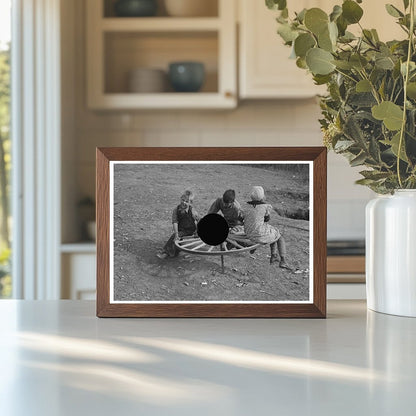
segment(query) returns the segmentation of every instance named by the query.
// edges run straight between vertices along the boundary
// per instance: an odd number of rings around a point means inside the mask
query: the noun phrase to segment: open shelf
[[[216,6],[217,11],[215,16],[191,17],[168,17],[161,7],[157,17],[114,17],[113,8],[113,1],[90,0],[86,3],[87,13],[87,100],[89,108],[99,110],[110,109],[166,109],[170,108],[197,109],[224,109],[235,108],[237,104],[236,43],[236,16],[235,3],[228,0],[211,0]],[[170,63],[185,61],[201,62],[205,69],[205,79],[200,91],[189,93],[177,93],[168,83],[156,93],[137,93],[138,89],[129,87],[129,75],[132,71],[144,68],[162,70],[167,75]],[[153,91],[158,89],[141,88],[140,91]]]
[[[101,25],[102,30],[107,32],[114,31],[135,31],[139,32],[156,31],[160,32],[173,31],[211,31],[220,29],[220,20],[214,17],[200,18],[184,18],[162,17],[156,17],[154,18],[111,18],[103,19]]]
[[[218,40],[215,32],[194,33],[182,32],[145,33],[127,32],[113,32],[105,34],[104,46],[105,62],[105,79],[104,94],[133,94],[128,87],[128,79],[130,71],[140,68],[148,68],[164,70],[167,80],[169,64],[178,61],[197,61],[203,63],[205,68],[205,80],[200,92],[176,94],[168,82],[166,82],[165,90],[154,95],[175,93],[174,100],[185,98],[190,94],[194,96],[203,93],[218,93]]]
[[[202,9],[196,6],[196,9],[201,13],[199,13],[193,17],[184,17],[187,19],[193,19],[197,17],[218,17],[219,13],[219,0],[204,0],[202,5]],[[169,5],[165,5],[166,1],[173,1],[171,0],[157,0],[157,11],[156,16],[152,17],[140,17],[140,19],[152,19],[160,17],[175,18],[175,17],[169,15]],[[115,10],[115,4],[117,0],[99,0],[103,6],[102,16],[106,19],[116,17]],[[120,19],[129,20],[135,18],[131,17],[120,17]],[[202,1],[200,0],[192,0],[195,1]]]

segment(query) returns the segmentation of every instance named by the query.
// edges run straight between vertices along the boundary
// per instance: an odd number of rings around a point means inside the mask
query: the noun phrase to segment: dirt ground
[[[309,299],[309,220],[282,217],[276,213],[308,212],[309,202],[309,187],[308,176],[303,172],[283,170],[279,171],[250,166],[234,165],[181,164],[169,165],[117,164],[114,168],[114,300],[119,301],[273,301],[296,301]],[[269,223],[279,229],[286,242],[288,254],[287,260],[292,270],[280,269],[278,264],[269,265],[270,250],[268,245],[260,247],[253,255],[246,252],[240,254],[225,256],[225,274],[221,269],[221,260],[219,256],[202,256],[182,253],[176,258],[160,259],[156,256],[172,233],[171,215],[173,210],[179,203],[181,194],[188,188],[195,193],[194,207],[202,218],[206,213],[211,203],[227,189],[235,189],[237,199],[244,210],[251,188],[254,184],[264,186],[267,200],[276,210]]]

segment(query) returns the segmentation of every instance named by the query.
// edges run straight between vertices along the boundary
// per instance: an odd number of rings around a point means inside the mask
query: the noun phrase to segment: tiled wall
[[[230,111],[182,111],[96,112],[87,110],[85,104],[85,75],[84,26],[81,1],[76,0],[75,17],[76,24],[71,41],[69,29],[67,42],[71,45],[71,49],[67,48],[65,54],[68,67],[64,69],[63,103],[68,112],[63,124],[67,132],[67,139],[63,146],[64,187],[72,193],[72,204],[85,195],[93,196],[95,191],[95,146],[302,146],[321,145],[321,134],[317,120],[320,116],[318,106],[315,100],[265,101],[242,101],[237,109]],[[353,184],[358,177],[357,170],[351,169],[343,158],[330,153],[328,161],[328,238],[355,238],[364,236],[364,206],[373,194],[365,188]],[[76,238],[69,227],[63,234],[65,240]],[[71,204],[70,199],[66,202],[64,194],[64,204]],[[67,207],[68,214],[74,211]]]
[[[80,195],[94,195],[95,146],[282,146],[300,146],[321,145],[321,135],[318,124],[319,110],[313,99],[308,101],[258,102],[241,103],[237,110],[216,112],[208,111],[158,111],[114,114],[110,113],[94,113],[85,111],[76,122],[77,157],[76,161],[77,187]],[[355,238],[364,236],[364,207],[371,194],[366,188],[355,185],[354,180],[358,178],[357,169],[351,169],[343,158],[330,153],[328,160],[328,237],[333,238]]]

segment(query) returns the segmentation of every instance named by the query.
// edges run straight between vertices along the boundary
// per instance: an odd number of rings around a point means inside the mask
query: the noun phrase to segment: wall
[[[315,100],[263,101],[251,101],[241,102],[238,108],[232,111],[170,111],[104,112],[93,112],[86,109],[85,102],[85,29],[83,0],[75,0],[75,39],[70,49],[64,49],[65,61],[70,67],[65,69],[65,90],[70,101],[72,92],[75,109],[72,120],[71,129],[72,140],[66,135],[63,158],[65,179],[64,184],[64,211],[74,212],[76,201],[87,195],[93,196],[95,191],[95,147],[100,146],[302,146],[321,145],[321,135],[318,122],[319,108]],[[343,158],[330,153],[328,164],[328,238],[359,238],[364,236],[364,207],[368,199],[372,198],[372,193],[365,188],[353,184],[359,176],[356,170],[351,169]],[[63,241],[67,242],[76,239],[73,226],[63,230]]]

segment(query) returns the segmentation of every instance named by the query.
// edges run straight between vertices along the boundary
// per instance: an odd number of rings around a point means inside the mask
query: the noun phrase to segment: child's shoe
[[[279,261],[279,258],[277,254],[272,254],[270,258],[270,264],[274,264],[272,263],[277,262]]]
[[[291,269],[284,259],[282,259],[279,264],[279,267],[282,268],[283,268],[291,270]]]

